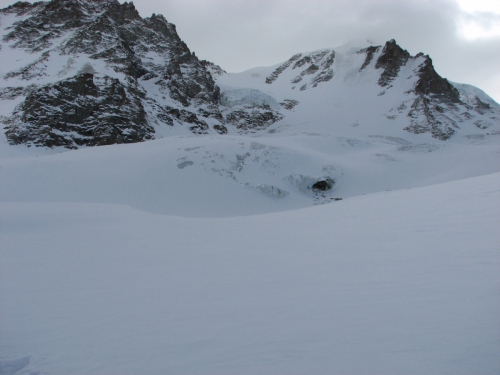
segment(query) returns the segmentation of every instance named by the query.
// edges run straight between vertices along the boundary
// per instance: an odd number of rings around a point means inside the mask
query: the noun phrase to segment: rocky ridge
[[[0,100],[7,101],[12,111],[2,113],[0,118],[9,143],[74,149],[80,147],[140,142],[185,131],[196,134],[256,133],[264,131],[276,123],[293,119],[294,113],[304,105],[304,98],[317,90],[350,89],[349,82],[378,88],[378,94],[365,100],[375,101],[377,97],[391,97],[390,106],[383,114],[388,121],[397,120],[403,130],[416,134],[430,134],[434,139],[447,140],[468,123],[482,131],[500,123],[500,106],[479,90],[470,86],[451,83],[437,74],[429,56],[420,53],[413,57],[393,40],[381,45],[337,50],[326,49],[308,53],[298,53],[282,64],[266,70],[258,84],[252,88],[234,85],[229,74],[212,62],[199,59],[178,36],[175,26],[158,14],[142,19],[132,3],[120,3],[116,0],[53,0],[48,2],[19,2],[1,10],[3,33],[0,52],[9,61],[11,53],[17,62],[5,68],[0,79]],[[365,105],[353,103],[353,108]]]
[[[63,146],[68,148],[144,141],[155,137],[155,129],[162,126],[186,125],[193,133],[226,132],[224,121],[218,106],[220,91],[205,63],[201,62],[178,36],[175,27],[159,14],[142,19],[132,3],[119,3],[115,0],[55,0],[33,4],[19,2],[1,11],[3,15],[18,16],[3,37],[4,49],[22,50],[33,61],[4,75],[5,82],[17,85],[2,88],[2,99],[24,96],[24,100],[4,122],[9,142],[13,144],[25,143],[40,146]]]
[[[335,57],[335,51],[331,50],[321,50],[308,54],[297,54],[293,56],[286,62],[274,70],[266,79],[266,84],[272,84],[280,75],[284,71],[289,68],[293,70],[297,69],[298,74],[291,80],[291,84],[298,84],[301,91],[305,90],[309,87],[317,87],[319,83],[330,81],[333,77],[334,73],[332,67]]]

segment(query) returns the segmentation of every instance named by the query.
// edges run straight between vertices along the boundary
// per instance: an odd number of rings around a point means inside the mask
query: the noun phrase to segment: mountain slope
[[[6,134],[11,144],[31,144],[39,146],[76,148],[86,146],[136,142],[153,139],[158,131],[179,124],[186,126],[194,133],[207,133],[213,126],[220,132],[225,132],[218,106],[219,90],[205,67],[178,36],[174,25],[167,22],[164,17],[155,15],[143,20],[131,3],[120,4],[115,0],[70,0],[33,3],[18,3],[1,11],[3,31],[1,52],[4,60],[15,63],[3,65],[2,80],[2,99],[22,101],[10,115],[5,113]]]
[[[311,53],[294,55],[284,63],[272,68],[257,68],[238,74],[227,74],[215,79],[224,92],[239,87],[249,86],[272,96],[282,105],[286,123],[299,124],[303,122],[314,123],[324,128],[326,123],[333,123],[337,126],[352,125],[363,123],[373,131],[384,132],[387,136],[395,129],[416,134],[429,134],[434,139],[447,140],[455,134],[489,133],[500,130],[500,106],[480,90],[475,93],[463,85],[451,83],[439,76],[433,67],[431,58],[422,54],[411,56],[392,40],[382,46],[345,46],[336,50],[322,50]],[[404,132],[398,131],[399,136],[404,137]]]
[[[1,201],[87,202],[126,204],[151,212],[194,217],[233,216],[290,210],[376,192],[445,182],[499,171],[497,156],[500,127],[499,105],[476,87],[448,82],[436,73],[428,56],[412,56],[391,40],[383,46],[352,44],[329,50],[295,54],[285,63],[229,74],[213,63],[199,60],[180,39],[173,25],[157,14],[143,20],[131,4],[108,0],[55,1],[16,4],[1,11],[3,35],[1,52],[10,63],[3,65],[0,94],[6,137],[0,140],[2,186]],[[66,149],[147,141],[156,141],[104,149],[78,150],[76,154],[55,155]],[[29,149],[25,145],[43,146]]]
[[[353,124],[362,123],[418,134],[428,134],[435,139],[446,140],[455,135],[485,134],[500,130],[500,106],[486,95],[462,85],[450,83],[436,72],[429,57],[422,54],[412,56],[392,40],[383,46],[351,45],[292,56],[288,61],[271,68],[260,68],[239,74],[229,74],[213,63],[199,60],[179,37],[174,26],[161,15],[141,18],[132,3],[119,3],[115,0],[54,0],[34,3],[19,2],[0,11],[2,28],[1,55],[3,61],[0,81],[1,119],[9,143],[75,149],[79,147],[139,142],[179,134],[261,133],[284,124],[299,124],[312,119],[322,128],[330,121]]]

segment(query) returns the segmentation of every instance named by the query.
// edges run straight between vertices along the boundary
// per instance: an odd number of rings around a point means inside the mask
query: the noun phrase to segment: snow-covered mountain
[[[116,0],[54,0],[34,3],[19,2],[0,11],[2,28],[0,95],[2,102],[2,120],[9,143],[51,147],[62,146],[68,148],[138,142],[181,133],[213,134],[260,132],[270,130],[269,126],[301,122],[313,112],[329,118],[334,124],[375,122],[382,127],[396,128],[416,134],[429,133],[434,139],[445,140],[456,134],[486,133],[499,130],[500,107],[484,93],[469,87],[448,82],[435,71],[430,58],[422,54],[413,57],[392,40],[381,46],[363,45],[348,45],[338,49],[296,54],[287,61],[274,67],[252,70],[239,74],[228,74],[215,64],[199,60],[179,37],[174,26],[159,14],[142,19],[131,2],[121,4]]]
[[[378,46],[364,42],[292,56],[287,62],[234,74],[198,57],[180,40],[174,25],[158,14],[142,19],[132,4],[108,0],[57,0],[33,3],[20,2],[0,11],[0,117],[5,132],[0,144],[0,375],[69,374],[496,374],[500,373],[498,302],[499,248],[500,106],[477,87],[447,81],[436,72],[428,55],[412,56],[393,40]]]
[[[297,54],[277,66],[256,68],[238,74],[228,73],[213,63],[199,60],[178,36],[174,25],[158,14],[142,19],[131,2],[121,4],[115,0],[57,0],[35,3],[19,2],[0,11],[2,28],[0,89],[1,119],[5,133],[1,153],[5,158],[2,171],[9,175],[0,194],[3,200],[83,201],[128,204],[148,211],[188,216],[220,216],[272,212],[318,204],[372,192],[438,183],[497,171],[496,144],[500,130],[500,106],[477,87],[449,82],[437,74],[428,55],[412,56],[392,40],[379,47],[363,41],[336,48]],[[32,171],[29,159],[11,156],[44,155],[90,146],[135,143],[156,139],[155,143],[48,157]],[[148,194],[137,194],[148,181]]]
[[[33,144],[39,146],[76,148],[86,146],[139,142],[154,138],[161,130],[179,124],[194,133],[207,133],[209,128],[224,134],[223,120],[218,107],[219,91],[204,63],[195,56],[178,36],[174,25],[158,14],[142,20],[132,3],[121,4],[115,0],[56,0],[33,3],[19,2],[1,11],[2,35],[2,99],[13,102],[2,115],[10,144]]]

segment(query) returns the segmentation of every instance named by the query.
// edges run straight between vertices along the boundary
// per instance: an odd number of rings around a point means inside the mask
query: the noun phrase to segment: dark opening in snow
[[[320,180],[313,184],[312,189],[315,191],[326,191],[332,189],[333,185],[334,185],[334,181],[329,179],[325,179],[327,180]]]

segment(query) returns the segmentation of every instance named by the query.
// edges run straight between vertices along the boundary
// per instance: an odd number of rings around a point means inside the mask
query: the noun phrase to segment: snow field
[[[500,329],[498,318],[500,261],[497,234],[500,174],[495,174],[419,188],[372,194],[317,207],[265,215],[212,219],[185,218],[150,214],[120,205],[71,203],[2,203],[0,347],[4,362],[31,356],[30,363],[18,373],[80,374],[168,373],[177,374],[252,374],[263,373],[286,374],[380,374],[384,373],[427,374],[497,374],[499,369]]]

